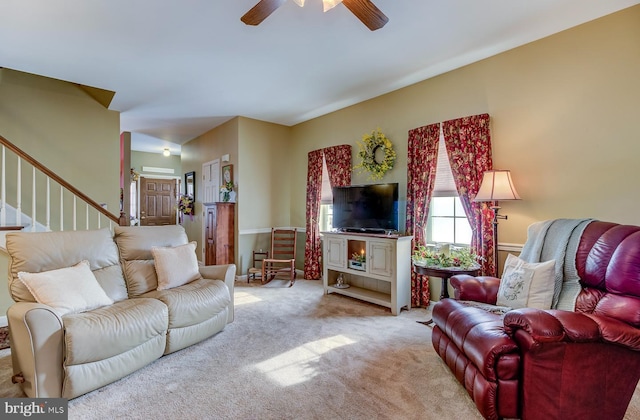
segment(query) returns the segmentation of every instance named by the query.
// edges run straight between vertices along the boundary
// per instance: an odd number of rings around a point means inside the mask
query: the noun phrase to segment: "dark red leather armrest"
[[[515,335],[517,330],[522,330],[530,336],[532,341],[539,343],[563,341],[583,342],[594,341],[600,341],[600,334],[598,326],[591,318],[580,313],[566,311],[552,310],[545,311],[531,308],[511,310],[505,315],[504,322],[507,332],[511,335]]]
[[[454,297],[458,300],[467,300],[485,303],[495,305],[499,288],[500,278],[485,276],[473,277],[469,275],[455,275],[450,278],[450,283],[454,289]]]
[[[526,344],[530,346],[547,342],[556,342],[560,341],[573,342],[608,342],[617,344],[640,352],[640,330],[630,325],[610,317],[559,310],[549,310],[545,311],[529,308],[508,311],[504,319],[504,325],[508,334],[515,338],[521,344]],[[523,335],[518,333],[518,329],[527,333],[527,343],[523,342]]]

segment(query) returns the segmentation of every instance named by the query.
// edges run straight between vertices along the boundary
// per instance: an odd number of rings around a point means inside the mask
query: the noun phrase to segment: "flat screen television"
[[[381,233],[388,231],[397,231],[399,222],[398,215],[398,183],[360,185],[332,188],[333,198],[333,228],[344,231],[360,232]]]

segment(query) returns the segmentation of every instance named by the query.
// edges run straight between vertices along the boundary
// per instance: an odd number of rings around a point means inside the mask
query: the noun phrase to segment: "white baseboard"
[[[4,327],[8,326],[7,316],[0,316],[0,327]]]

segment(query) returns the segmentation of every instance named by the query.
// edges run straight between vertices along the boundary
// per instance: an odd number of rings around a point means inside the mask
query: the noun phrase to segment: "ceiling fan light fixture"
[[[305,0],[293,0],[298,6],[303,7],[305,2]]]
[[[323,0],[323,11],[326,12],[331,9],[338,5],[338,4],[342,3],[343,0]]]

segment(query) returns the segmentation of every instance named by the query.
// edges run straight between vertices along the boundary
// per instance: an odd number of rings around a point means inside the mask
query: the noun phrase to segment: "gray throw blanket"
[[[555,282],[552,308],[573,311],[577,297],[581,290],[575,260],[580,238],[585,228],[594,219],[555,219],[534,223],[528,227],[528,238],[520,254],[520,258],[528,262],[533,263],[555,260]]]

